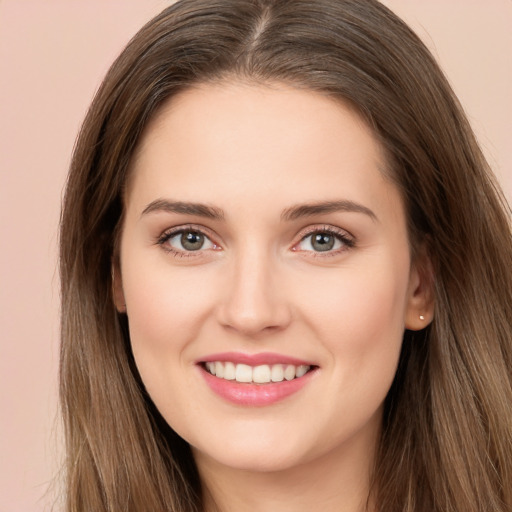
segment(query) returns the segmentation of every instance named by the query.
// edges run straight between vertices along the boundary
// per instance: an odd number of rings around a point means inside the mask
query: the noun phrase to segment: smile
[[[252,383],[261,384],[276,383],[284,381],[291,381],[297,378],[303,377],[312,367],[308,365],[276,364],[271,365],[265,364],[252,367],[246,364],[237,364],[230,362],[215,361],[205,363],[206,370],[211,374],[219,378],[240,383]]]
[[[239,406],[268,406],[281,401],[297,393],[311,382],[318,373],[319,367],[307,361],[277,354],[265,353],[250,355],[234,352],[212,355],[198,362],[197,366],[205,382],[213,393],[226,401]]]

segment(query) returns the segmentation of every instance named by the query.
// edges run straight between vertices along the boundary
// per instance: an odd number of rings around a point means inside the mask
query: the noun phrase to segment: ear
[[[420,253],[414,260],[411,266],[409,281],[408,294],[405,314],[404,316],[406,329],[417,331],[427,327],[432,321],[434,313],[434,275],[433,266],[425,248]]]
[[[113,263],[111,268],[112,284],[112,292],[114,304],[116,308],[119,313],[126,313],[126,303],[123,290],[121,274],[120,267],[119,263]]]

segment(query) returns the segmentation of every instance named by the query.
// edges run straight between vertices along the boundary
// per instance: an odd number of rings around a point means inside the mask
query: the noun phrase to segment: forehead
[[[187,89],[167,102],[148,125],[141,139],[132,164],[132,176],[128,189],[130,198],[143,202],[167,193],[185,200],[211,202],[214,194],[216,199],[255,198],[266,202],[284,200],[295,202],[333,199],[333,195],[354,196],[348,199],[380,201],[379,196],[394,188],[385,176],[387,164],[383,149],[368,126],[350,106],[318,93],[294,88],[280,84],[257,85],[237,82],[206,84]]]
[[[329,139],[325,137],[327,131],[335,125],[337,129],[332,135],[336,136],[343,127],[340,123],[340,116],[345,117],[351,125],[349,132],[342,133],[346,141],[364,137],[372,143],[380,161],[385,161],[382,149],[373,136],[371,130],[354,108],[349,103],[330,96],[309,90],[296,88],[282,83],[257,83],[238,81],[232,82],[220,81],[194,85],[172,97],[160,107],[148,124],[139,142],[134,158],[135,162],[148,151],[148,146],[153,145],[158,135],[174,131],[173,135],[187,137],[191,135],[213,143],[226,140],[236,134],[242,137],[262,138],[265,133],[280,133],[280,137],[275,140],[275,144],[306,142],[298,137],[315,139],[319,129],[323,132],[322,136],[327,144]],[[273,147],[268,145],[260,149],[269,150]]]

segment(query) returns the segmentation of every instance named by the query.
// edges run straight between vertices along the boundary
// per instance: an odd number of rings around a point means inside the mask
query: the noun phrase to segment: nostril
[[[285,304],[278,304],[253,298],[252,300],[227,302],[227,303],[219,307],[219,322],[226,328],[237,332],[245,336],[256,336],[262,334],[270,334],[281,330],[288,326],[290,322],[291,316]]]

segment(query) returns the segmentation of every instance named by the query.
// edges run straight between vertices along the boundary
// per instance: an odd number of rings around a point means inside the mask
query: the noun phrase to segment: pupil
[[[333,248],[335,240],[333,236],[325,233],[319,233],[313,236],[312,244],[313,248],[318,251],[327,251]]]
[[[181,239],[181,243],[184,248],[191,251],[199,250],[203,245],[204,241],[204,237],[202,234],[194,232],[187,232],[182,234]]]

